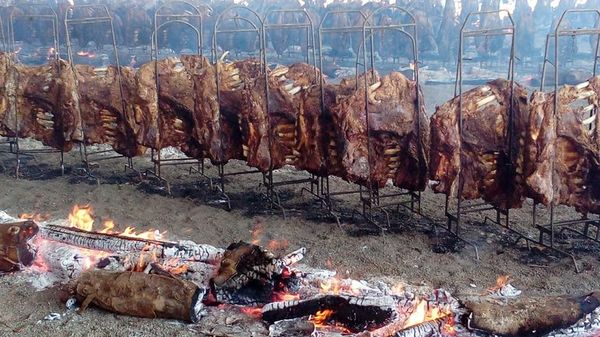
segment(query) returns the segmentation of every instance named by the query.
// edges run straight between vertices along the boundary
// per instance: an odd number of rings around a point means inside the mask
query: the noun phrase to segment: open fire
[[[13,232],[22,231],[31,242],[21,248],[36,255],[33,261],[18,261],[19,268],[35,276],[34,286],[47,286],[53,282],[74,284],[73,293],[83,309],[91,304],[117,313],[146,317],[163,317],[198,322],[206,310],[218,310],[226,312],[235,308],[253,320],[262,320],[279,330],[286,326],[283,322],[304,321],[322,336],[390,337],[417,336],[475,336],[463,324],[469,310],[447,292],[440,290],[419,290],[400,283],[395,285],[338,278],[333,271],[312,269],[298,263],[305,254],[305,249],[299,249],[288,254],[275,255],[272,250],[280,251],[290,246],[287,241],[269,240],[264,248],[258,245],[263,241],[263,227],[257,224],[251,234],[251,243],[240,242],[231,245],[225,250],[188,241],[166,241],[164,232],[153,230],[138,233],[132,226],[121,230],[113,220],[98,221],[91,206],[75,205],[62,226],[47,222],[48,217],[34,214],[21,214],[22,223],[9,224]],[[508,276],[503,276],[480,298],[508,298],[515,295]],[[574,325],[575,319],[598,310],[588,304],[581,304],[580,314],[564,321]],[[597,295],[590,295],[581,302],[564,302],[569,304],[588,303]],[[12,220],[0,211],[0,224]],[[484,327],[487,322],[485,316],[474,322]],[[54,278],[45,284],[38,281],[49,275]],[[167,307],[155,305],[163,302],[172,304]],[[140,289],[132,292],[124,289]]]

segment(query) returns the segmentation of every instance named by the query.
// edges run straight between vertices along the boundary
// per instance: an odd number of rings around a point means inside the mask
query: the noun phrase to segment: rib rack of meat
[[[32,138],[40,141],[45,145],[61,151],[68,151],[73,147],[73,142],[81,139],[80,117],[77,105],[76,87],[72,75],[70,64],[62,60],[53,61],[43,66],[30,67],[10,62],[8,55],[3,54],[0,61],[5,71],[3,78],[3,92],[0,107],[4,114],[1,118],[5,136],[17,136],[21,138]],[[9,93],[15,97],[14,102],[8,97]]]
[[[573,207],[582,214],[594,213],[600,214],[600,120],[597,116],[600,96],[600,77],[594,77],[584,83],[574,86],[564,86],[558,90],[557,105],[554,109],[555,93],[533,92],[530,105],[531,116],[527,142],[528,156],[528,168],[527,187],[534,201],[548,206],[555,205],[565,205]]]
[[[88,65],[76,65],[75,70],[79,100],[79,106],[83,127],[84,140],[86,145],[101,144],[110,144],[116,152],[127,157],[139,156],[145,152],[144,144],[136,143],[136,138],[128,118],[132,113],[128,111],[131,107],[123,102],[130,102],[126,93],[126,85],[134,75],[132,69],[120,68],[110,66],[103,68],[98,68]],[[136,106],[135,117],[138,117],[138,110]],[[142,133],[138,131],[138,136]]]
[[[384,187],[390,178],[397,187],[416,191],[425,189],[427,180],[429,133],[428,122],[423,106],[418,104],[417,94],[422,101],[421,92],[415,81],[409,81],[402,73],[394,72],[384,76],[371,72],[373,78],[366,84],[366,75],[359,77],[357,90],[339,100],[338,104],[332,108],[333,126],[337,129],[335,142],[341,155],[342,178],[367,186],[378,188]],[[368,111],[369,125],[370,130],[367,130],[366,111]],[[365,96],[365,85],[369,93]],[[352,86],[348,82],[341,85]]]
[[[435,192],[454,197],[458,196],[458,190],[462,180],[462,198],[468,200],[481,198],[492,205],[501,209],[520,207],[525,197],[524,170],[524,152],[523,139],[528,121],[527,100],[527,90],[516,83],[511,96],[511,81],[499,79],[468,91],[437,108],[431,120],[431,179],[435,181],[433,188]],[[462,98],[462,138],[459,128],[460,113],[458,105]]]

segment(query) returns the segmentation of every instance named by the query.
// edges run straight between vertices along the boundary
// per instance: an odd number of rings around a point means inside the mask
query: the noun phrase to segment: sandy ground
[[[420,218],[402,210],[390,209],[392,228],[383,234],[358,219],[352,219],[352,209],[358,208],[357,195],[337,199],[336,205],[342,220],[340,228],[309,195],[300,196],[300,186],[284,187],[279,192],[287,210],[285,219],[279,210],[269,210],[269,205],[261,195],[261,175],[230,176],[226,188],[232,200],[233,211],[225,210],[202,177],[191,175],[183,168],[168,167],[164,172],[173,185],[173,196],[166,195],[163,190],[150,183],[140,183],[134,175],[123,171],[124,160],[104,161],[95,172],[102,184],[78,175],[79,156],[75,151],[66,155],[67,171],[63,177],[57,169],[57,156],[38,157],[38,161],[25,160],[25,178],[17,180],[13,175],[14,162],[11,156],[0,153],[0,208],[15,216],[22,212],[43,214],[53,219],[65,219],[73,204],[92,204],[99,219],[112,219],[123,228],[129,226],[145,229],[153,228],[167,231],[167,238],[187,239],[223,247],[234,241],[251,239],[253,227],[262,226],[261,241],[266,243],[272,240],[287,241],[290,250],[301,246],[308,247],[307,263],[316,267],[336,269],[341,276],[357,278],[392,276],[410,283],[443,287],[457,295],[483,292],[500,275],[511,275],[513,285],[531,294],[577,294],[600,289],[598,246],[583,242],[567,243],[561,246],[577,254],[577,261],[583,272],[577,274],[570,259],[551,254],[547,257],[542,249],[527,250],[522,242],[515,244],[514,237],[507,234],[497,226],[483,223],[484,214],[468,215],[462,234],[478,246],[480,260],[476,260],[473,248],[455,241],[441,230],[433,231],[433,223],[444,224],[444,198],[428,190],[422,196],[422,210],[430,219]],[[93,309],[81,314],[70,313],[58,321],[38,321],[51,312],[65,313],[63,292],[58,288],[35,292],[25,281],[25,274],[0,277],[0,297],[5,305],[0,305],[0,336],[204,336],[205,328],[189,326],[173,321],[141,319],[119,316]],[[532,235],[530,203],[511,215],[511,225]],[[276,174],[276,179],[295,178],[303,174],[290,170],[283,170]],[[332,178],[334,190],[343,190],[352,186]],[[151,167],[147,159],[136,159],[135,166],[141,168]],[[230,171],[243,169],[245,164],[233,163],[226,168]],[[437,102],[428,101],[429,110],[446,99],[442,98]],[[249,331],[229,334],[233,336],[252,336]],[[214,176],[217,170],[208,166],[206,174]],[[573,216],[568,210],[559,210],[560,216]]]

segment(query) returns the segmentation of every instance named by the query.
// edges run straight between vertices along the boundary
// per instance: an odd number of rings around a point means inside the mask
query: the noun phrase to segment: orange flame
[[[490,292],[494,292],[503,288],[508,284],[510,280],[510,276],[508,275],[502,275],[497,278],[496,283],[495,285],[487,289],[489,293]]]
[[[424,300],[420,300],[416,305],[412,313],[407,319],[404,324],[405,329],[422,323],[434,320],[441,318],[448,317],[449,313],[444,311],[437,307],[429,308],[428,302]]]
[[[83,206],[75,205],[72,210],[68,217],[71,227],[75,227],[82,230],[88,231],[92,231],[94,222],[93,215],[93,210],[91,206],[87,205]]]
[[[267,248],[271,251],[274,252],[280,250],[285,250],[289,248],[289,241],[287,240],[272,240],[267,244]]]
[[[23,213],[19,215],[19,219],[26,220],[32,220],[37,222],[41,222],[46,220],[50,217],[48,215],[44,215],[35,213],[28,214],[30,213]]]
[[[261,241],[263,232],[264,230],[264,225],[261,223],[256,223],[251,231],[252,239],[251,243],[255,245],[259,245]]]
[[[326,310],[319,311],[313,316],[309,319],[316,325],[314,326],[321,326],[326,324],[329,319],[330,319],[334,312],[335,311],[328,309],[324,309]]]
[[[298,294],[294,294],[282,292],[274,292],[272,297],[274,302],[287,301],[299,300],[300,299],[300,295]]]
[[[81,205],[75,205],[68,217],[70,223],[70,227],[75,227],[82,230],[90,232],[94,230],[94,221],[93,208],[89,205],[79,206]],[[112,220],[106,220],[103,224],[103,228],[98,232],[106,234],[114,234],[129,237],[139,238],[149,240],[162,240],[167,232],[161,232],[157,230],[149,230],[141,233],[137,233],[135,227],[128,227],[122,232],[115,231],[116,225]]]

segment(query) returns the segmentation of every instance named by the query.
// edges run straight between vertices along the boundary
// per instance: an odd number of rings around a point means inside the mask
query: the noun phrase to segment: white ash
[[[507,283],[507,284],[498,289],[497,289],[490,293],[490,296],[494,297],[505,298],[513,298],[518,296],[521,294],[521,290],[518,289],[513,286],[509,283]]]
[[[553,332],[545,336],[547,337],[587,337],[596,336],[600,335],[600,307],[589,314],[570,327],[564,329],[560,329]]]

